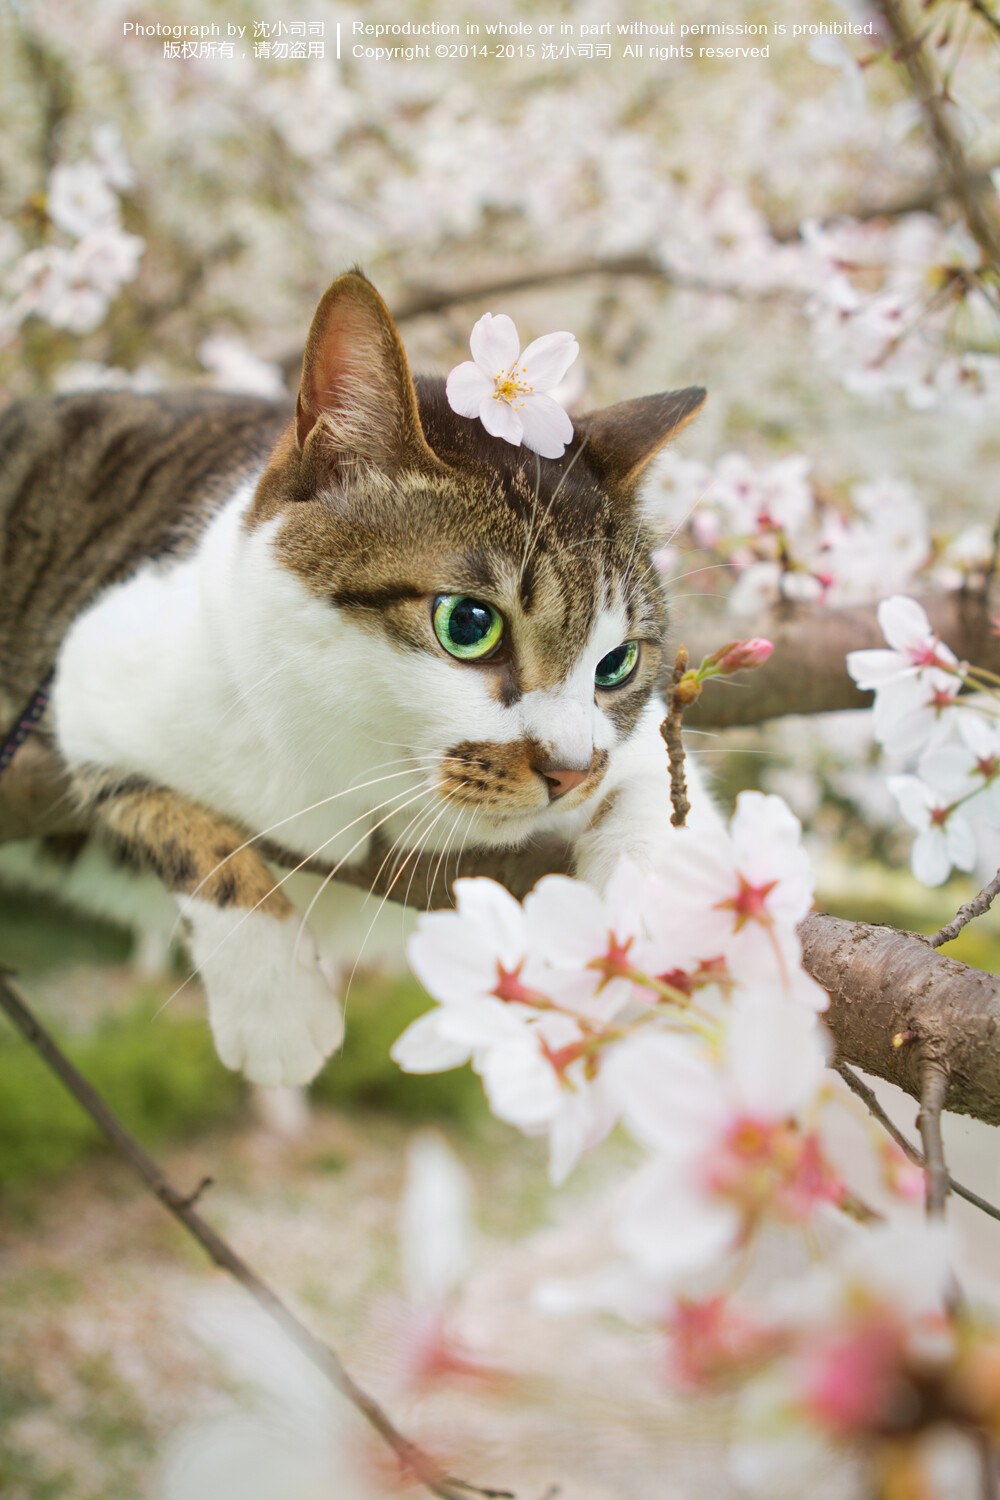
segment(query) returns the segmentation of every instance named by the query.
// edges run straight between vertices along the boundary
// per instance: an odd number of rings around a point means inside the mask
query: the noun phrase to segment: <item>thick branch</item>
[[[932,1063],[947,1071],[946,1087],[942,1087],[942,1108],[1000,1125],[1000,978],[941,955],[922,938],[890,928],[847,921],[814,912],[799,925],[806,968],[830,995],[830,1007],[825,1017],[834,1039],[838,1059],[894,1083],[922,1104],[925,1069]]]
[[[845,657],[850,650],[886,648],[874,605],[836,609],[788,602],[739,623],[741,636],[770,638],[775,648],[772,656],[745,681],[718,680],[707,684],[700,699],[686,712],[685,723],[697,728],[721,728],[759,723],[788,714],[806,714],[869,706],[872,694],[859,692],[846,670]],[[1000,638],[993,631],[984,595],[977,591],[960,591],[920,597],[935,631],[960,657],[1000,673]],[[695,663],[715,648],[734,624],[730,619],[724,626],[702,621],[678,629]],[[665,672],[660,691],[664,691],[670,672]]]

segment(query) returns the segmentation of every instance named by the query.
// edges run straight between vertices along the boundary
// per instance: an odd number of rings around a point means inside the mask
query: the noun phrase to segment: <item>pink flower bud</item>
[[[728,675],[762,665],[770,656],[773,650],[773,643],[763,638],[753,638],[746,641],[729,643],[706,658],[698,672],[701,677]]]

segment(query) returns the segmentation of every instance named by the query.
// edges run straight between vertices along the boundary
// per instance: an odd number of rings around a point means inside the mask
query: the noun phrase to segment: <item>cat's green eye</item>
[[[432,618],[435,632],[440,643],[449,654],[461,660],[482,660],[492,653],[501,639],[503,628],[503,618],[492,605],[465,595],[444,595],[434,601]]]
[[[599,662],[595,671],[595,683],[599,688],[614,688],[625,682],[633,674],[639,655],[639,646],[637,641],[628,641],[611,651]]]

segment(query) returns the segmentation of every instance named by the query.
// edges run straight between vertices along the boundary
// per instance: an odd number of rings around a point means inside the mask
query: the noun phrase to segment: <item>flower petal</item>
[[[518,362],[524,372],[524,381],[538,394],[549,391],[560,382],[579,354],[579,343],[569,332],[555,332],[536,339],[524,350]]]
[[[444,1012],[437,1007],[417,1019],[402,1033],[390,1050],[390,1056],[403,1071],[411,1073],[427,1073],[447,1070],[461,1065],[470,1059],[471,1049],[441,1035],[439,1022]]]
[[[552,397],[542,394],[530,396],[519,409],[524,445],[541,456],[549,458],[557,458],[563,455],[566,445],[572,441],[574,434],[572,419]]]
[[[473,361],[467,361],[452,369],[446,383],[446,393],[449,404],[456,413],[464,417],[475,418],[479,417],[481,402],[493,394],[493,383]]]
[[[905,596],[895,595],[881,601],[877,609],[877,619],[886,641],[895,651],[908,654],[913,647],[930,644],[935,637],[926,612],[916,601]]]
[[[500,373],[510,368],[518,359],[520,344],[515,324],[509,316],[486,313],[475,324],[470,339],[470,347],[475,363],[491,381]]]
[[[924,884],[933,887],[943,884],[950,874],[952,864],[946,839],[940,827],[934,826],[919,834],[913,845],[911,852],[911,869],[915,878]]]
[[[523,433],[521,414],[525,408],[522,407],[520,413],[506,402],[496,399],[492,394],[481,402],[478,414],[486,430],[492,435],[501,438],[515,446],[520,446]]]

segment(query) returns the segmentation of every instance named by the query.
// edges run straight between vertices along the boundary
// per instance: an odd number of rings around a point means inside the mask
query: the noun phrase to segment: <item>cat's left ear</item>
[[[338,458],[356,456],[385,467],[441,468],[445,467],[428,445],[421,426],[414,386],[398,331],[382,298],[361,271],[354,270],[339,277],[325,293],[315,312],[306,344],[296,410],[295,433],[300,453],[309,444],[336,464]]]
[[[634,399],[573,418],[576,432],[587,439],[586,458],[608,491],[616,498],[631,499],[646,468],[659,451],[700,409],[706,398],[706,391],[698,386]]]

